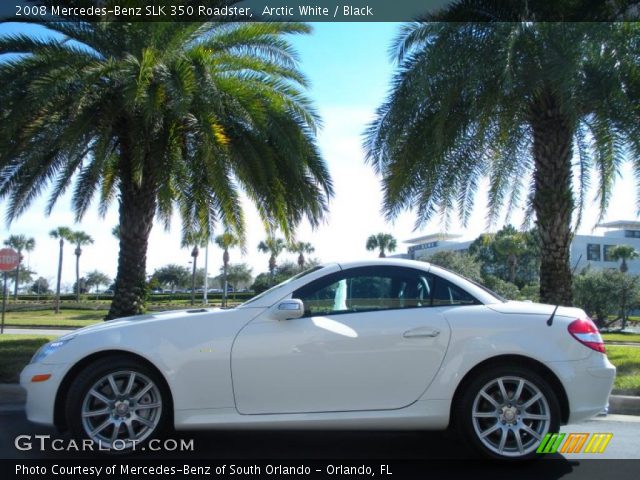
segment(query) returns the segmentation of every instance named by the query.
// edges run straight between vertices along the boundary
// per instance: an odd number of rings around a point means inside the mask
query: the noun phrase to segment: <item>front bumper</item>
[[[55,401],[59,386],[66,372],[66,365],[54,364],[37,364],[28,364],[21,373],[20,378],[20,384],[27,391],[26,408],[26,415],[29,421],[40,424],[54,426],[54,415]],[[34,375],[50,374],[52,376],[48,380],[39,382],[31,382]]]

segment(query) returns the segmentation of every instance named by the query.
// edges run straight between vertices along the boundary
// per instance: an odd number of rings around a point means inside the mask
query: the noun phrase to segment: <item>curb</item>
[[[26,391],[18,384],[0,384],[0,411],[16,411],[16,405],[24,408],[24,404],[26,400]]]
[[[26,399],[26,391],[18,384],[0,384],[0,412],[10,412],[22,410]],[[614,415],[633,415],[640,416],[640,396],[610,395],[607,413]]]
[[[626,415],[640,415],[640,397],[635,396],[617,395],[611,395],[609,398],[609,402],[608,413]]]

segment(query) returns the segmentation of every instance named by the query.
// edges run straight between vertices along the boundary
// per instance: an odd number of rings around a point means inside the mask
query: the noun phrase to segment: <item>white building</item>
[[[612,260],[609,253],[617,245],[629,245],[633,247],[640,253],[640,222],[623,220],[599,224],[597,228],[605,231],[599,235],[576,235],[571,245],[570,257],[571,269],[577,273],[588,266],[595,269],[619,268],[619,261]],[[402,257],[419,260],[425,260],[435,253],[443,250],[466,251],[473,240],[461,241],[462,235],[440,233],[423,236],[407,240],[403,243],[409,244],[407,254],[403,254]],[[631,275],[640,275],[640,259],[626,261]]]
[[[402,256],[410,259],[419,260],[425,260],[436,252],[447,250],[462,251],[466,251],[473,240],[463,241],[458,240],[463,236],[457,234],[437,233],[406,240],[404,243],[409,244],[407,254]]]
[[[607,230],[601,235],[576,235],[571,246],[571,266],[577,272],[588,266],[598,269],[611,268],[619,268],[620,261],[612,260],[609,253],[616,245],[629,245],[633,247],[640,253],[640,221],[617,221],[599,224],[598,227]],[[627,260],[628,273],[634,275],[640,275],[640,259]]]

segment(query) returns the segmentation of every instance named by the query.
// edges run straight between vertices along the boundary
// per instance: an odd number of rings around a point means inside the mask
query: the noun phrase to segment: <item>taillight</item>
[[[590,318],[584,318],[582,319],[578,319],[572,322],[568,327],[569,333],[577,340],[584,345],[600,353],[606,354],[604,342],[597,328]]]

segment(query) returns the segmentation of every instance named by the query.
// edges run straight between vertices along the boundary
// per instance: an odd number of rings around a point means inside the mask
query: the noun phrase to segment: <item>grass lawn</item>
[[[5,326],[48,326],[53,327],[58,326],[81,327],[102,321],[106,314],[106,310],[61,310],[59,314],[55,314],[52,310],[40,310],[36,311],[25,311],[7,312],[5,318]]]
[[[628,346],[610,346],[606,346],[609,359],[617,368],[617,375],[615,381],[613,393],[625,395],[633,395],[640,396],[640,348]]]
[[[17,383],[19,380],[19,375],[24,366],[28,364],[32,356],[41,345],[57,337],[41,335],[43,336],[16,335],[2,334],[0,337],[0,383]]]
[[[606,342],[631,342],[640,343],[640,334],[634,333],[605,333],[601,335]]]

